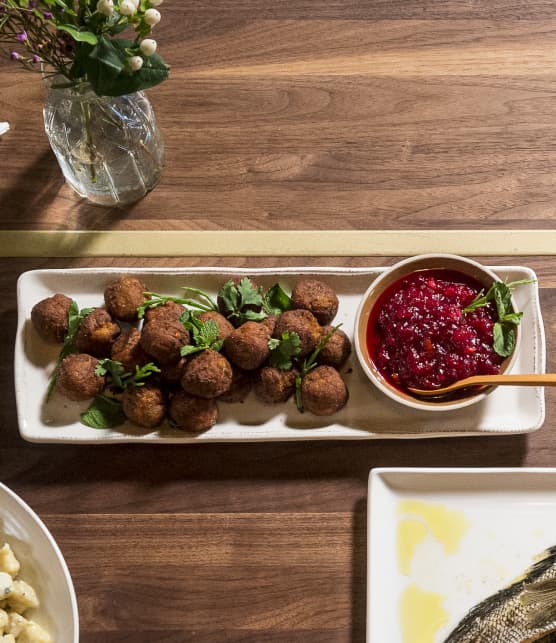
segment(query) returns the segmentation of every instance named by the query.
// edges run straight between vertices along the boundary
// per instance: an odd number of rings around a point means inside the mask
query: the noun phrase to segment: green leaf
[[[512,311],[511,296],[511,290],[508,285],[501,282],[496,282],[494,285],[494,299],[497,309],[498,316],[500,319]]]
[[[229,319],[237,326],[242,324],[246,321],[261,321],[269,315],[263,309],[263,302],[262,289],[253,285],[250,279],[245,277],[237,284],[230,280],[219,290],[218,297],[223,301],[223,307],[224,315]]]
[[[136,365],[135,373],[133,374],[128,382],[126,382],[126,387],[130,385],[138,386],[142,386],[146,383],[143,381],[152,375],[152,374],[161,372],[161,369],[153,363],[150,362],[140,367]]]
[[[285,311],[290,310],[292,305],[291,299],[279,284],[275,284],[268,290],[264,296],[263,303],[263,309],[267,314],[278,315]]]
[[[93,399],[91,404],[85,412],[81,414],[81,422],[87,426],[97,429],[103,429],[116,427],[124,423],[126,419],[125,415],[123,411],[121,402],[115,399],[104,396],[98,396]]]
[[[123,380],[127,374],[128,378],[131,374],[126,372],[122,363],[108,358],[100,359],[95,369],[95,374],[99,376],[109,375],[109,386],[117,387],[123,389],[126,387]]]
[[[271,351],[269,361],[269,365],[285,371],[292,369],[293,364],[292,358],[300,354],[301,348],[301,341],[297,332],[283,332],[280,340],[273,339],[269,340],[268,345]],[[278,343],[276,346],[276,340]]]
[[[111,39],[101,38],[93,51],[88,57],[91,62],[87,64],[87,74],[95,91],[99,95],[117,96],[132,93],[149,88],[168,78],[169,68],[158,54],[144,58],[144,63],[141,69],[135,72],[130,69],[127,63],[129,57],[126,50],[135,46],[134,41],[123,39]]]
[[[75,27],[71,25],[61,24],[63,25],[57,25],[57,29],[64,31],[70,34],[75,41],[81,42],[85,42],[92,45],[96,45],[98,41],[97,36],[93,33],[89,31],[81,31]]]
[[[499,322],[495,322],[493,329],[493,347],[496,353],[502,357],[508,357],[513,351],[515,347],[516,335],[515,325],[511,324],[507,324]]]
[[[187,344],[189,345],[182,346],[180,349],[180,356],[185,357],[201,351],[206,349],[202,346],[196,346],[192,344]]]
[[[200,329],[200,339],[205,345],[210,346],[218,339],[219,334],[219,330],[218,326],[214,320],[210,319],[203,323]]]

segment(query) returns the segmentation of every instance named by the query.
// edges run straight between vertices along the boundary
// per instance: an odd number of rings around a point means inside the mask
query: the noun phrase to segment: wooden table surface
[[[0,121],[9,120],[12,130],[0,139],[0,228],[4,231],[275,231],[314,230],[311,252],[300,256],[212,256],[209,245],[184,248],[184,255],[151,257],[133,256],[122,237],[120,252],[99,258],[77,243],[63,256],[48,258],[24,236],[0,261],[0,379],[6,391],[0,398],[0,479],[38,511],[60,545],[70,569],[78,596],[82,643],[281,642],[361,642],[365,641],[367,479],[371,468],[379,466],[555,466],[556,397],[548,390],[545,426],[530,435],[429,439],[154,446],[142,445],[86,446],[30,444],[19,438],[13,386],[13,345],[16,329],[16,279],[26,269],[92,266],[387,266],[407,250],[406,240],[419,231],[421,251],[434,247],[434,231],[455,231],[464,253],[488,264],[528,265],[537,271],[547,338],[547,370],[555,369],[556,273],[552,249],[542,242],[553,232],[556,206],[556,6],[547,0],[438,1],[284,0],[188,1],[166,0],[156,35],[161,53],[172,66],[171,80],[148,92],[166,141],[167,161],[161,184],[140,202],[122,210],[98,208],[80,199],[65,185],[42,130],[43,89],[38,78],[5,62],[0,68]],[[387,252],[315,254],[322,230],[398,232]],[[524,253],[518,241],[507,247],[499,230],[535,231]],[[480,252],[471,232],[484,234]]]

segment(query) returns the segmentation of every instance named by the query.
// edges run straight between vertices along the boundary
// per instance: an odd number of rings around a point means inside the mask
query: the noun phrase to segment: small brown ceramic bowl
[[[486,292],[494,282],[501,280],[493,271],[470,259],[450,254],[427,254],[409,258],[399,262],[383,272],[369,287],[363,296],[356,317],[354,335],[354,342],[357,356],[364,372],[373,384],[381,391],[395,401],[415,409],[434,411],[443,411],[459,409],[481,401],[497,387],[484,387],[464,390],[459,392],[456,397],[428,398],[418,398],[402,388],[395,385],[381,373],[374,361],[369,348],[368,333],[372,333],[369,327],[376,315],[375,305],[382,303],[381,297],[386,290],[402,279],[414,273],[427,270],[455,272],[462,274],[466,278],[478,283]],[[516,341],[512,354],[504,360],[500,366],[500,374],[510,372],[518,352],[520,336],[519,326],[516,326]],[[512,297],[513,309],[518,310]]]

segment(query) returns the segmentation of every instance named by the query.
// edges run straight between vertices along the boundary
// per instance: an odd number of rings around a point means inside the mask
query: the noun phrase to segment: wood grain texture
[[[54,229],[349,229],[482,228],[553,228],[556,205],[554,186],[556,110],[556,76],[553,53],[556,43],[556,7],[551,2],[348,2],[246,0],[232,3],[166,2],[157,34],[161,52],[172,66],[171,80],[149,91],[167,146],[167,163],[160,185],[140,202],[121,210],[99,208],[80,200],[65,186],[42,129],[43,88],[37,78],[6,62],[0,68],[0,118],[11,121],[12,131],[0,139],[0,227]]]
[[[26,259],[0,260],[0,334],[6,339],[0,346],[0,378],[6,389],[0,400],[0,479],[23,497],[46,522],[63,551],[75,583],[81,613],[81,643],[183,643],[187,641],[261,643],[363,643],[365,639],[367,482],[370,468],[381,466],[553,466],[556,461],[555,441],[556,391],[546,390],[547,418],[544,427],[529,435],[428,439],[160,446],[138,444],[105,446],[43,445],[24,443],[18,435],[13,386],[12,350],[17,320],[15,286],[18,275],[28,269],[106,266],[214,266],[259,267],[307,265],[366,266],[392,264],[396,257],[338,259],[292,257],[279,259],[207,258]],[[480,260],[493,265],[528,265],[538,273],[547,344],[547,370],[555,370],[553,338],[556,332],[556,264],[550,257],[487,257]]]

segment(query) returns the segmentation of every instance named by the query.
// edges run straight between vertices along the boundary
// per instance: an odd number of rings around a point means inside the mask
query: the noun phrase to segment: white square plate
[[[122,268],[30,271],[21,275],[18,282],[18,325],[15,349],[15,385],[20,434],[27,440],[37,442],[158,442],[175,443],[225,441],[397,438],[451,436],[484,433],[524,433],[538,429],[544,421],[544,390],[540,388],[500,387],[480,403],[467,408],[445,413],[431,413],[409,409],[387,398],[368,381],[353,354],[342,372],[350,394],[349,402],[341,411],[330,417],[317,417],[308,413],[300,414],[291,400],[283,405],[270,406],[260,403],[251,394],[244,404],[219,404],[220,415],[218,423],[205,433],[195,436],[186,436],[166,425],[157,430],[142,431],[128,424],[116,429],[97,430],[79,423],[79,413],[88,405],[73,403],[56,396],[46,405],[44,396],[59,348],[43,343],[30,324],[30,312],[35,303],[57,292],[63,293],[76,300],[80,308],[103,305],[103,288],[118,274],[133,274],[143,280],[149,289],[169,295],[179,295],[183,285],[200,288],[214,295],[227,280],[237,275],[250,275],[266,288],[279,281],[289,293],[301,276],[313,276],[329,283],[338,293],[340,304],[334,323],[342,323],[343,330],[352,338],[356,314],[361,298],[368,286],[384,268],[291,268],[246,270],[229,268],[132,269]],[[517,304],[523,313],[521,349],[513,372],[542,373],[545,367],[545,346],[537,282],[518,288],[515,293]],[[523,267],[493,268],[502,280],[536,279],[534,271]]]
[[[442,643],[469,610],[482,600],[509,584],[535,562],[544,550],[556,544],[556,469],[498,468],[472,469],[381,468],[370,471],[368,500],[367,643]],[[416,620],[423,617],[425,625],[416,627]],[[419,535],[414,541],[408,534]],[[413,550],[410,542],[417,542]]]

